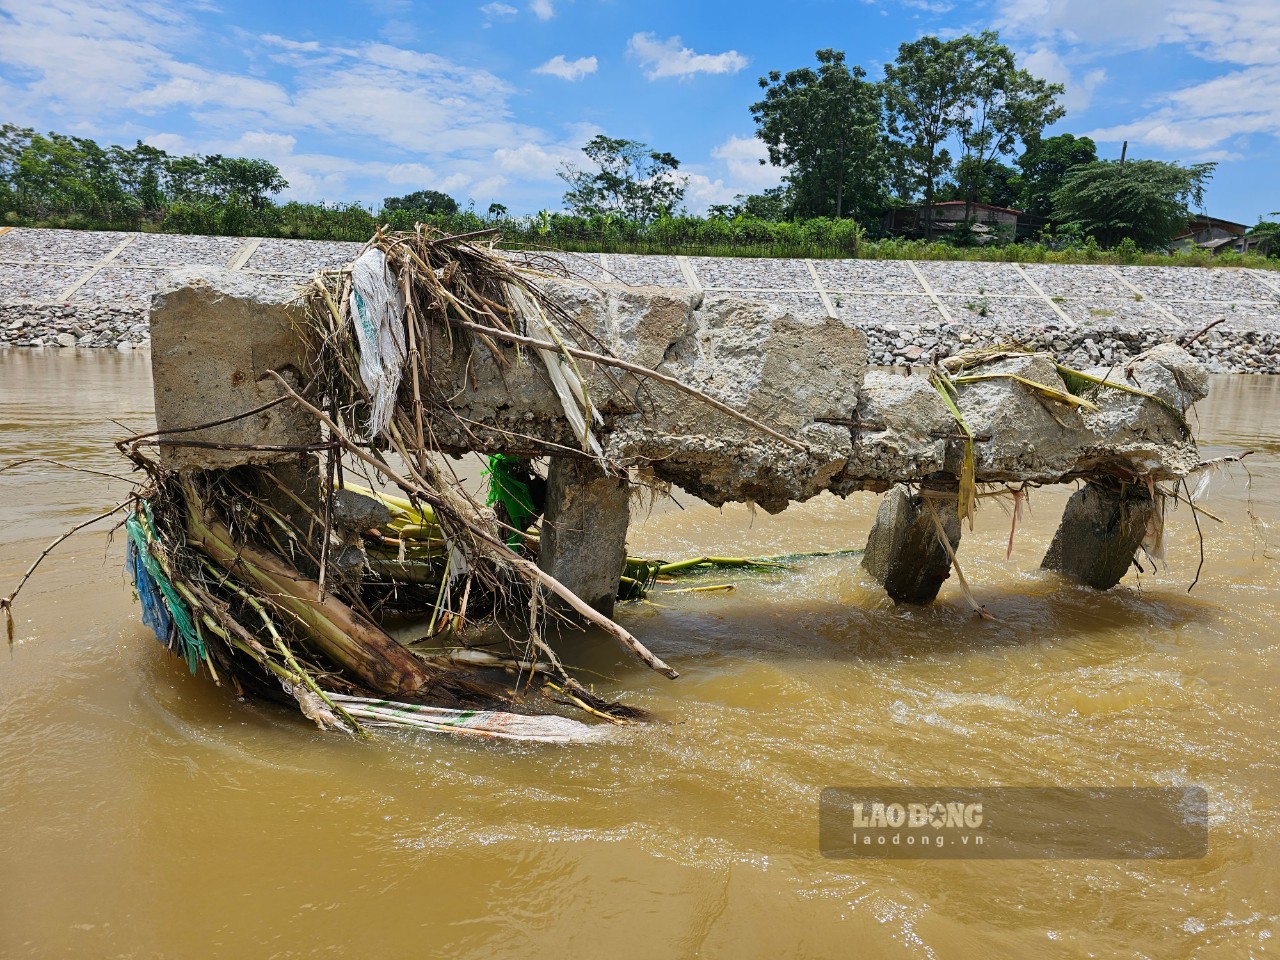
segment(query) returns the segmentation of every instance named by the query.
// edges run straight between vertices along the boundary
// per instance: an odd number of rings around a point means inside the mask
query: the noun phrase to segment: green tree
[[[1261,254],[1268,256],[1280,254],[1280,222],[1263,220],[1260,218],[1258,223],[1246,233],[1247,238]],[[1280,217],[1280,211],[1273,211],[1268,215],[1274,217]]]
[[[10,161],[11,175],[19,215],[28,217],[69,216],[117,221],[128,217],[130,206],[128,195],[122,189],[108,153],[91,140],[53,133],[42,135],[28,132],[26,136],[12,138],[10,150],[17,149]]]
[[[897,168],[893,178],[902,198],[920,196],[925,206],[926,235],[932,237],[932,208],[940,185],[952,171],[951,144],[959,147],[962,165],[955,173],[961,196],[970,205],[985,192],[985,177],[994,170],[990,162],[1013,152],[1019,142],[1038,137],[1045,126],[1060,118],[1065,111],[1056,103],[1064,88],[1039,79],[1016,67],[1014,55],[994,31],[984,31],[976,36],[968,35],[945,41],[929,36],[900,45],[897,60],[886,66],[885,101]]]
[[[1213,162],[1186,166],[1152,160],[1138,160],[1122,164],[1116,161],[1102,161],[1075,167],[1066,174],[1061,185],[1053,194],[1053,218],[1060,224],[1078,229],[1105,247],[1111,247],[1127,239],[1143,250],[1166,247],[1174,237],[1185,230],[1191,217],[1191,206],[1201,207],[1205,187],[1216,166]]]
[[[116,146],[111,147],[108,152],[120,186],[135,202],[138,209],[145,214],[155,215],[162,212],[167,202],[166,190],[168,165],[170,158],[166,152],[137,141],[133,149]]]
[[[571,187],[562,198],[574,214],[587,217],[617,215],[643,224],[672,214],[684,195],[688,179],[675,175],[680,163],[671,153],[653,151],[645,144],[637,141],[597,135],[581,149],[596,168],[596,172],[584,171],[565,163],[557,175]]]
[[[419,190],[401,197],[390,197],[383,200],[383,209],[387,211],[402,210],[435,214],[451,215],[459,212],[459,206],[456,200],[442,192],[434,190]]]
[[[757,137],[767,144],[770,164],[786,169],[794,215],[802,217],[851,217],[867,221],[883,211],[886,195],[884,124],[879,84],[867,81],[865,69],[847,66],[844,52],[826,48],[816,52],[818,69],[806,67],[784,73],[773,71],[758,81],[765,98],[749,107],[757,126]]]
[[[1096,144],[1089,137],[1077,137],[1071,134],[1061,134],[1046,138],[1035,136],[1025,139],[1025,150],[1016,162],[1021,172],[1021,192],[1018,204],[1031,216],[1049,218],[1053,210],[1053,193],[1061,186],[1066,175],[1075,167],[1097,162]]]
[[[19,127],[11,124],[2,124],[0,128],[0,213],[6,214],[5,219],[14,220],[20,219],[24,212],[24,205],[21,191],[20,160],[35,133],[32,129]]]
[[[962,37],[955,41],[962,53],[964,95],[962,103],[963,116],[958,126],[958,133],[964,156],[957,172],[966,205],[966,220],[970,219],[972,205],[985,191],[987,173],[992,170],[991,162],[1014,152],[1018,144],[1040,136],[1045,127],[1062,117],[1066,112],[1057,102],[1064,91],[1063,85],[1048,83],[1017,67],[1013,52],[1000,42],[997,31],[984,31],[978,35]]]
[[[1004,207],[1015,207],[1019,204],[1022,191],[1022,179],[1018,170],[994,159],[988,159],[983,165],[982,173],[974,173],[970,168],[978,164],[976,159],[971,157],[960,160],[955,166],[955,179],[939,186],[937,196],[939,201],[963,201],[968,199],[972,202],[989,204]],[[969,188],[974,185],[975,192],[970,193]]]
[[[794,204],[792,192],[788,185],[782,185],[770,188],[759,194],[736,195],[732,215],[777,222],[789,219],[793,216]]]
[[[959,130],[964,121],[967,92],[965,50],[957,41],[945,41],[927,35],[916,41],[901,44],[895,62],[885,66],[885,99],[889,132],[895,145],[894,157],[899,168],[896,177],[900,189],[921,194],[925,205],[926,236],[932,237],[932,207],[940,180],[951,170],[952,159],[946,144]]]
[[[260,209],[271,204],[270,197],[287,188],[289,184],[274,165],[265,159],[229,157],[215,155],[204,158],[206,188],[213,197],[224,202],[241,204],[254,209]]]
[[[500,203],[494,202],[489,205],[487,212],[488,219],[500,219],[508,216],[508,208]]]
[[[198,203],[202,201],[261,209],[270,204],[270,197],[288,187],[288,183],[274,165],[263,159],[226,157],[221,155],[172,157],[168,160],[166,172],[170,195],[175,199]]]

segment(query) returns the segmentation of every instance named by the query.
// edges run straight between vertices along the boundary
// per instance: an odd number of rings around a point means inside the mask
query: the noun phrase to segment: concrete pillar
[[[1144,536],[1148,522],[1154,510],[1154,503],[1145,487],[1133,484],[1088,482],[1069,499],[1060,525],[1042,562],[1042,569],[1058,572],[1096,589],[1105,590],[1115,586],[1125,575]]]
[[[287,448],[314,445],[321,439],[320,423],[291,401],[206,429],[191,431],[191,427],[223,420],[254,409],[280,397],[284,393],[269,372],[278,373],[297,390],[307,366],[304,340],[297,334],[303,311],[293,292],[256,277],[224,271],[177,271],[165,277],[151,303],[152,367],[156,421],[161,431],[186,431],[173,434],[174,439],[206,446],[160,445],[164,465],[175,470],[229,469],[241,465],[278,465],[296,462],[300,455]]]
[[[589,605],[606,616],[612,616],[618,585],[626,561],[626,537],[630,514],[629,487],[626,479],[606,475],[596,462],[575,458],[551,458],[548,471],[546,503],[540,538],[539,567],[562,583]]]
[[[897,603],[928,604],[935,599],[943,583],[950,575],[951,565],[948,553],[939,540],[936,526],[921,496],[911,494],[909,488],[899,485],[888,491],[883,498],[867,542],[862,564],[871,576],[884,586],[889,596]],[[934,499],[933,507],[942,523],[953,551],[957,550],[961,537],[961,525],[956,512],[956,499]]]

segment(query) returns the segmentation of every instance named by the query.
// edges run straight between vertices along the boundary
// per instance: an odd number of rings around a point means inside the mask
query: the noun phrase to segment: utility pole
[[[1122,150],[1119,163],[1120,169],[1123,170],[1127,153],[1128,141],[1124,140],[1122,147]]]

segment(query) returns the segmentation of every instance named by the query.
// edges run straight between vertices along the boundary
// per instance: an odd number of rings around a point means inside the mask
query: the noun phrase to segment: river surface
[[[660,721],[584,747],[527,747],[400,735],[367,745],[319,733],[293,712],[237,702],[207,681],[192,679],[143,627],[122,568],[122,540],[81,535],[49,560],[17,604],[17,645],[0,662],[0,957],[234,957],[733,958],[1257,957],[1274,955],[1280,916],[1280,739],[1276,707],[1280,613],[1280,378],[1217,377],[1197,419],[1205,457],[1253,449],[1247,466],[1219,476],[1204,503],[1205,565],[1198,586],[1187,594],[1198,560],[1197,534],[1185,507],[1169,520],[1169,567],[1100,595],[1036,571],[1067,491],[1037,490],[1007,562],[1008,513],[988,503],[960,548],[965,573],[994,620],[975,620],[953,579],[931,609],[893,609],[848,556],[814,560],[787,571],[737,579],[734,593],[684,594],[624,608],[622,622],[684,675],[668,682],[597,643],[569,645],[600,690],[651,710]],[[827,785],[1203,786],[1209,793],[1210,852],[1200,860],[824,860],[817,847],[818,795]],[[104,471],[120,469],[109,440],[151,423],[147,355],[0,350],[0,462],[35,456]],[[771,554],[862,546],[877,501],[823,497],[773,518],[738,507],[715,510],[676,493],[685,509],[660,509],[632,527],[633,553],[662,556]],[[128,485],[36,463],[0,476],[0,594],[54,535],[125,498]]]

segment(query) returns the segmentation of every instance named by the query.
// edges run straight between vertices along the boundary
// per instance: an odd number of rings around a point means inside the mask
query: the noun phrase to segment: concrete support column
[[[931,603],[950,574],[951,564],[947,551],[939,541],[938,532],[928,506],[920,495],[913,495],[907,487],[899,485],[888,491],[883,498],[867,542],[862,564],[871,576],[884,586],[888,594],[895,602],[925,605]],[[948,538],[953,552],[957,549],[961,538],[961,525],[956,513],[956,499],[952,498],[934,498],[933,506]]]
[[[612,616],[619,579],[625,566],[627,530],[630,516],[629,487],[626,479],[606,475],[596,462],[573,458],[551,458],[548,473],[546,502],[540,538],[539,567],[562,583],[589,605],[606,616]]]
[[[1125,575],[1142,540],[1155,506],[1146,488],[1133,484],[1088,482],[1069,499],[1060,525],[1042,562],[1042,569],[1058,572],[1095,589],[1106,590],[1116,585]]]

